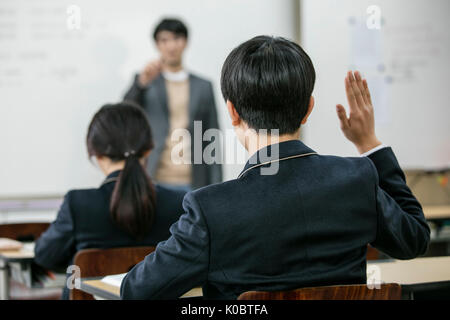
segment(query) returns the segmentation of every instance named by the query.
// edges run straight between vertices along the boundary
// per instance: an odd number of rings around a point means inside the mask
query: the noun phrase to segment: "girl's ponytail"
[[[113,221],[128,233],[133,235],[137,238],[141,238],[147,234],[153,223],[155,215],[155,193],[150,180],[139,161],[139,158],[132,154],[126,156],[125,166],[119,176],[112,194],[110,206],[110,211]]]
[[[141,108],[132,103],[124,102],[117,104],[103,106],[94,116],[89,127],[87,138],[88,156],[104,156],[110,158],[114,162],[126,161],[124,167],[118,178],[112,194],[110,205],[110,212],[112,220],[122,229],[134,237],[138,239],[148,234],[155,218],[155,210],[156,198],[153,186],[141,163],[141,159],[151,151],[153,144],[150,126],[146,117]]]

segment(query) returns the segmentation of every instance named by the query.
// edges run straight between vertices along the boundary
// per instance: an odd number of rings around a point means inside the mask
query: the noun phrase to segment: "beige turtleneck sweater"
[[[190,163],[191,155],[191,145],[189,139],[178,140],[172,141],[172,134],[175,129],[182,128],[187,129],[189,122],[189,113],[188,109],[189,101],[189,79],[187,78],[182,80],[178,79],[175,81],[165,79],[168,100],[169,122],[169,133],[166,139],[166,144],[161,156],[159,164],[157,169],[155,178],[157,182],[179,185],[191,184],[192,180],[191,173],[192,167]],[[176,156],[183,159],[181,164],[172,162],[172,149],[181,142],[183,142],[182,150]],[[175,160],[180,161],[181,159]]]

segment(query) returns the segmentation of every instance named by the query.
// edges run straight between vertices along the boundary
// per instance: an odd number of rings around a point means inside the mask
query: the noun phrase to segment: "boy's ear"
[[[305,124],[314,107],[314,98],[315,97],[311,96],[309,103],[307,112],[303,119],[302,118],[301,124]]]
[[[231,101],[227,100],[226,104],[227,104],[228,113],[229,113],[231,120],[233,126],[237,126],[241,123],[241,119],[235,108],[233,103]]]

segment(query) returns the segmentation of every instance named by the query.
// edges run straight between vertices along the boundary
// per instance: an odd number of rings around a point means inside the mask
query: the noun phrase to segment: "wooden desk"
[[[368,266],[375,265],[380,268],[380,272],[381,280],[386,283],[394,282],[403,285],[407,285],[425,283],[444,281],[450,281],[450,256],[445,257],[436,257],[418,258],[411,260],[396,260],[392,261],[384,260],[376,261],[376,260],[368,262]]]
[[[23,248],[19,250],[9,251],[1,251],[0,249],[0,259],[5,260],[10,262],[19,261],[32,261],[34,258],[34,251],[33,251],[28,248]]]
[[[423,209],[425,217],[428,220],[441,220],[450,219],[450,205],[446,205],[448,206],[424,206]]]
[[[34,243],[24,243],[23,249],[12,251],[0,251],[0,300],[7,300],[11,298],[30,299],[53,299],[56,297],[61,296],[62,289],[65,284],[65,274],[53,274],[56,276],[56,280],[50,280],[51,283],[46,283],[44,287],[36,286],[34,285],[36,273],[36,270],[33,270],[32,265],[34,258]],[[15,272],[23,273],[20,278],[15,278],[14,275]]]
[[[34,257],[34,252],[32,248],[33,245],[24,245],[20,250],[10,251],[0,251],[0,300],[7,300],[9,297],[10,288],[9,285],[10,274],[9,276],[9,262],[31,262]]]
[[[431,290],[444,289],[450,291],[450,256],[444,257],[436,257],[418,258],[411,260],[395,260],[391,261],[385,260],[373,261],[369,261],[367,265],[369,270],[370,266],[375,266],[379,268],[379,275],[382,283],[399,283],[402,287],[402,293],[405,298],[411,299],[414,297],[414,293],[423,292]]]
[[[120,300],[120,287],[109,284],[101,281],[102,277],[98,278],[89,278],[81,279],[81,286],[80,290],[81,290],[94,296],[98,299],[116,300]],[[185,298],[202,297],[203,295],[202,288],[198,287],[199,288],[194,288],[189,291],[181,296],[180,298]]]
[[[97,299],[120,300],[120,287],[111,285],[102,281],[101,282],[101,278],[92,280],[89,280],[81,279],[81,286],[80,290],[81,290],[92,295]]]
[[[367,267],[368,277],[370,272],[374,267],[379,269],[380,283],[397,283],[401,285],[406,298],[412,298],[414,292],[429,290],[435,288],[448,288],[450,291],[450,256],[443,257],[418,258],[411,260],[386,260],[372,261],[368,262]],[[81,290],[93,295],[99,298],[116,300],[120,299],[120,288],[103,282],[98,278],[92,279],[87,278],[81,280]],[[203,294],[201,288],[194,288],[182,296],[182,298],[189,297],[201,297]],[[368,278],[368,285],[370,283]]]

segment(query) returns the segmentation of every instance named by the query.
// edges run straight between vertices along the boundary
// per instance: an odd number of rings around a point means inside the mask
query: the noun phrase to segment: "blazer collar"
[[[197,112],[201,105],[200,99],[198,98],[202,96],[201,88],[202,87],[197,85],[197,80],[190,72],[189,74],[189,103],[188,107],[189,111],[189,117],[190,121],[193,121]]]
[[[169,110],[168,112],[167,97],[167,93],[165,84],[165,80],[162,74],[160,73],[152,83],[152,85],[155,89],[155,91],[162,106],[163,110],[163,111],[168,118],[168,116]]]
[[[118,177],[122,170],[116,170],[108,175],[102,183],[101,185],[104,185],[108,183],[117,181]]]
[[[299,140],[290,140],[279,143],[270,145],[263,148],[259,150],[250,157],[238,177],[239,178],[249,171],[253,169],[275,161],[282,161],[300,157],[312,155],[317,154],[316,152],[308,147],[302,142]]]

